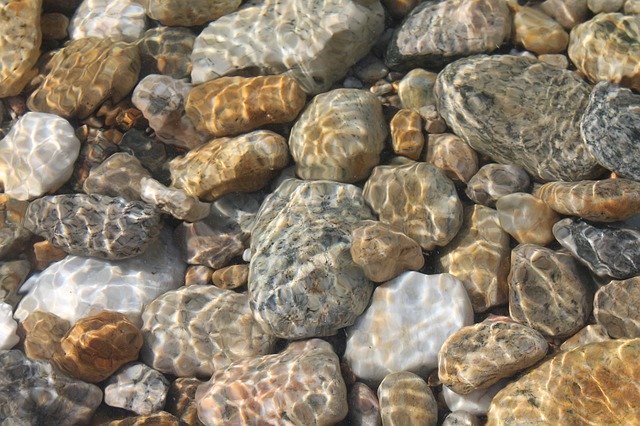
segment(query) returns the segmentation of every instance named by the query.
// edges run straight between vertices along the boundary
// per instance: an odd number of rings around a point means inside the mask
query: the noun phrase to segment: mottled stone
[[[602,287],[596,292],[594,302],[594,315],[597,322],[605,328],[608,335],[615,339],[624,338],[635,338],[640,337],[640,276],[621,281],[612,281],[608,284]]]
[[[188,78],[192,70],[190,57],[195,39],[195,35],[190,29],[177,27],[158,27],[147,30],[137,43],[139,48],[142,64],[141,74],[145,76],[151,74],[163,74],[178,79]]]
[[[195,222],[206,218],[210,213],[210,204],[201,202],[196,197],[190,196],[182,190],[170,187],[166,187],[159,182],[149,177],[143,177],[140,181],[141,190],[140,195],[142,200],[157,207],[163,212],[169,214],[178,219],[190,222]]]
[[[377,396],[375,392],[365,384],[360,382],[355,382],[348,391],[348,399],[349,411],[346,420],[348,425],[357,426],[382,426],[382,422],[380,412],[380,408]]]
[[[588,8],[595,14],[616,12],[622,9],[625,0],[587,0]]]
[[[69,322],[51,313],[40,311],[34,311],[27,316],[20,324],[20,333],[23,343],[22,343],[26,356],[32,359],[50,360],[54,354],[61,350],[60,343],[72,325]]]
[[[169,386],[169,381],[159,372],[149,367],[142,363],[135,362],[124,366],[117,371],[105,382],[104,393],[104,399],[106,404],[112,407],[116,407],[123,408],[141,415],[148,415],[160,410],[164,407],[166,397]]]
[[[442,391],[443,397],[448,408],[454,412],[460,410],[479,416],[485,416],[488,410],[493,397],[506,385],[507,381],[503,380],[486,389],[477,390],[465,395],[458,394],[446,386],[442,386]]]
[[[24,260],[14,260],[16,261],[0,262],[0,301],[8,304],[15,308],[21,297],[18,293],[18,290],[31,270],[31,266],[29,262]]]
[[[4,194],[0,194],[0,259],[12,258],[19,254],[23,249],[27,247],[28,240],[30,239],[32,234],[23,226],[26,213],[29,203],[25,201],[21,201],[10,198]]]
[[[401,100],[403,107],[417,111],[426,106],[431,105],[435,106],[436,101],[433,89],[438,75],[435,73],[418,68],[416,68],[407,73],[398,84],[398,94]]]
[[[245,286],[248,282],[249,266],[245,264],[238,265],[233,265],[214,271],[211,276],[211,282],[216,286],[223,289],[234,289]]]
[[[0,302],[0,351],[12,349],[20,340],[17,334],[17,329],[18,325],[13,318],[13,307],[5,302]]]
[[[474,415],[465,411],[456,411],[448,414],[444,420],[441,426],[480,426],[480,422],[478,418]]]
[[[568,351],[593,343],[611,340],[604,327],[598,324],[595,324],[586,326],[571,337],[563,342],[559,349],[562,351]]]
[[[431,165],[412,162],[404,165],[382,166],[376,167],[364,187],[363,194],[371,209],[378,214],[380,221],[403,232],[419,243],[423,250],[431,250],[438,246],[445,246],[454,238],[462,224],[462,206],[453,183],[441,170]]]
[[[63,425],[88,424],[94,412],[102,400],[102,391],[96,386],[73,379],[59,373],[47,362],[29,360],[19,349],[9,351],[0,351],[0,398],[3,402],[0,406],[0,417],[6,425],[23,425],[48,424]]]
[[[535,329],[548,337],[561,338],[571,336],[584,326],[591,311],[592,293],[590,287],[590,280],[571,255],[562,251],[556,251],[531,244],[523,244],[513,249],[511,257],[511,270],[509,276],[509,312],[513,319]]]
[[[45,240],[34,243],[33,248],[33,258],[34,268],[41,271],[47,268],[50,264],[63,259],[67,254],[64,250],[54,245],[48,240]]]
[[[513,165],[505,165],[492,163],[481,167],[477,173],[468,181],[465,193],[474,202],[490,207],[494,207],[497,200],[503,196],[519,192],[526,192],[530,185],[530,180],[528,175],[521,167]]]
[[[144,5],[148,16],[152,19],[159,21],[164,25],[171,26],[183,26],[187,27],[203,25],[233,12],[240,6],[241,0],[199,0],[195,1],[185,0],[141,0],[140,3]]]
[[[540,3],[532,2],[535,8],[539,9],[562,25],[565,29],[570,30],[575,26],[583,22],[587,19],[589,12],[587,2],[587,0],[547,0]]]
[[[72,40],[88,37],[109,38],[120,41],[133,42],[139,39],[146,29],[146,18],[144,8],[134,0],[84,0],[75,12],[70,24],[69,31]]]
[[[444,133],[442,134],[430,134],[428,137],[427,149],[425,157],[426,163],[434,165],[443,171],[447,177],[456,182],[466,183],[478,172],[478,160],[477,153],[465,142],[460,138],[452,134]]]
[[[263,2],[251,1],[238,12],[221,18],[209,24],[196,39],[192,55],[193,70],[191,75],[194,85],[223,76],[241,73],[259,75],[285,74],[295,79],[307,93],[320,93],[327,90],[347,73],[348,69],[368,53],[384,29],[384,11],[379,1],[365,2],[349,0],[268,0]],[[278,44],[272,40],[282,40]]]
[[[391,68],[410,69],[419,66],[439,67],[460,57],[485,52],[491,52],[507,41],[511,33],[511,15],[505,1],[496,0],[450,0],[442,2],[427,1],[415,8],[407,17],[394,35],[386,52],[385,61]]]
[[[204,383],[196,378],[177,378],[170,386],[168,392],[166,402],[166,407],[167,411],[179,418],[180,421],[193,426],[202,426],[203,424],[198,417],[195,396],[196,390],[199,385]]]
[[[104,426],[181,426],[180,420],[168,412],[160,411],[153,414],[147,415],[128,417],[124,419],[111,421]]]
[[[497,200],[496,207],[501,227],[521,244],[536,244],[544,246],[555,240],[552,232],[553,226],[560,218],[558,214],[542,200],[526,193],[515,193],[506,195]]]
[[[104,101],[109,100],[114,104],[124,99],[136,84],[140,67],[140,60],[138,48],[134,45],[96,37],[89,37],[73,41],[55,53],[46,65],[48,73],[29,98],[27,104],[30,110],[53,113],[65,118],[85,118],[95,111]]]
[[[395,154],[404,156],[417,161],[421,154],[425,143],[425,139],[422,130],[422,120],[419,114],[412,110],[406,109],[402,109],[395,114],[390,123],[390,127],[392,142],[392,147]]]
[[[527,50],[537,54],[561,53],[565,51],[569,42],[569,36],[560,24],[546,14],[530,7],[520,6],[515,2],[511,2],[510,5],[514,13],[513,19],[514,25],[514,42],[522,46]]]
[[[436,426],[438,417],[438,408],[432,391],[424,380],[411,372],[398,372],[387,375],[381,383],[378,389],[378,395],[383,426],[394,426],[415,425]]]
[[[68,35],[69,18],[63,14],[59,13],[46,13],[41,16],[41,22],[40,22],[43,40],[58,40],[58,41],[66,39]]]
[[[325,179],[351,183],[359,181],[369,176],[372,168],[378,164],[388,130],[382,111],[382,105],[376,96],[365,91],[353,89],[337,89],[315,97],[303,112],[292,129],[289,139],[289,146],[296,165],[296,174],[301,178],[310,180]]]
[[[55,115],[46,113],[28,112],[19,119],[12,127],[7,136],[0,141],[0,184],[8,196],[21,200],[32,199],[54,191],[61,187],[72,176],[74,163],[80,151],[80,143],[76,137],[73,128],[68,121]]]
[[[111,197],[121,197],[130,200],[141,200],[141,179],[151,177],[149,172],[143,167],[138,159],[128,153],[120,153],[116,153],[107,158],[103,163],[91,170],[83,185],[83,190],[88,194],[98,194],[107,195]]]
[[[438,76],[435,88],[439,111],[455,134],[463,138],[471,147],[501,163],[521,166],[534,177],[541,180],[576,180],[592,178],[600,174],[600,168],[583,143],[579,131],[579,121],[587,104],[590,87],[573,72],[560,69],[529,57],[504,55],[500,56],[478,56],[460,60],[446,67]]]

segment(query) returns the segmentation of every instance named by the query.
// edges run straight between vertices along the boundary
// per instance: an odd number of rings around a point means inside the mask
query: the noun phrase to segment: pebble
[[[18,323],[13,318],[13,307],[5,302],[0,302],[0,351],[12,349],[20,340],[17,334]]]
[[[104,393],[104,400],[106,404],[112,407],[117,407],[132,411],[140,415],[148,415],[161,410],[164,406],[167,393],[169,386],[169,381],[159,372],[149,367],[142,363],[135,362],[124,366],[117,371],[105,382]]]
[[[606,331],[608,335],[615,339],[640,337],[640,306],[638,302],[640,299],[640,277],[635,277],[626,280],[618,281],[612,281],[608,284],[602,287],[596,292],[594,302],[594,315],[596,320]]]
[[[478,171],[478,160],[477,153],[465,142],[460,138],[453,134],[444,133],[440,134],[429,134],[425,162],[434,165],[443,171],[445,175],[455,182],[467,183]]]
[[[4,193],[13,198],[20,200],[26,200],[35,198],[58,189],[70,178],[73,172],[74,163],[78,156],[80,149],[80,142],[76,137],[73,128],[67,120],[52,114],[33,112],[29,112],[24,115],[14,124],[9,132],[0,142],[0,184],[4,189]]]
[[[66,252],[60,248],[55,246],[47,240],[45,240],[33,244],[33,258],[32,262],[35,269],[40,271],[46,269],[50,264],[60,260],[67,256]]]
[[[399,230],[420,244],[423,250],[427,251],[439,246],[445,246],[454,238],[462,224],[462,206],[453,183],[440,169],[428,164],[410,162],[403,165],[378,166],[374,168],[371,176],[364,185],[363,195],[367,203],[378,216],[380,221]],[[412,188],[406,192],[405,188]]]
[[[555,240],[552,231],[554,224],[560,220],[559,215],[543,201],[527,193],[515,193],[506,195],[497,200],[496,207],[501,227],[521,244],[535,244],[544,246]]]
[[[538,60],[559,68],[564,69],[569,69],[569,59],[563,54],[542,54],[538,56]]]
[[[640,181],[640,167],[634,160],[640,153],[640,149],[637,145],[637,136],[640,132],[640,95],[634,94],[631,90],[606,82],[600,82],[594,88],[590,96],[590,101],[586,109],[581,122],[581,131],[584,141],[591,153],[601,165],[621,176]]]
[[[456,393],[445,385],[442,386],[442,394],[448,408],[453,412],[460,411],[464,411],[477,416],[485,416],[495,395],[505,386],[507,382],[505,379],[499,382],[486,389],[480,389],[465,395],[461,395]]]
[[[22,296],[17,293],[19,289],[31,270],[31,266],[29,262],[25,260],[15,260],[13,261],[0,262],[0,302],[3,302],[15,308]]]
[[[119,146],[112,140],[111,135],[103,131],[84,126],[78,130],[83,133],[80,138],[81,145],[80,152],[75,164],[73,173],[70,182],[74,190],[78,191],[82,191],[82,187],[91,170],[99,165],[110,156],[118,151]]]
[[[60,41],[66,39],[68,36],[68,27],[70,22],[68,17],[60,13],[46,13],[41,16],[41,23],[40,21],[42,36],[43,40],[55,40]]]
[[[349,390],[348,395],[348,401],[349,411],[346,420],[350,426],[382,426],[379,402],[376,393],[369,387],[365,384],[360,382],[355,382]]]
[[[495,56],[477,56],[456,61],[445,68],[438,76],[435,87],[439,112],[455,133],[477,151],[503,164],[512,164],[522,167],[535,178],[541,180],[576,180],[592,178],[600,174],[601,170],[583,143],[579,131],[579,121],[588,102],[590,87],[573,72],[559,69],[535,59],[521,56],[499,55]],[[549,86],[548,81],[554,81],[554,86]]]
[[[514,13],[514,42],[522,46],[527,50],[537,54],[548,54],[561,53],[565,51],[569,42],[569,35],[558,22],[546,14],[530,7],[519,6],[513,2],[510,5]]]
[[[70,23],[69,32],[71,40],[75,40],[88,37],[109,38],[116,40],[128,42],[134,42],[140,38],[146,29],[146,18],[143,6],[134,0],[84,0],[76,10]]]
[[[248,284],[249,266],[245,264],[241,264],[239,265],[232,265],[217,270],[212,273],[211,278],[212,284],[221,289],[237,289]]]
[[[494,207],[497,200],[504,196],[515,193],[522,192],[526,192],[530,185],[530,180],[528,175],[520,166],[491,163],[481,167],[478,171],[468,182],[465,192],[468,197],[476,203],[490,207]]]
[[[372,54],[369,54],[357,62],[353,67],[353,72],[358,79],[366,83],[373,83],[384,78],[389,74],[389,70],[382,61]]]
[[[189,28],[173,27],[156,27],[146,31],[137,43],[139,49],[142,64],[141,75],[146,76],[152,74],[160,74],[169,76],[175,79],[182,79],[189,78],[192,69],[190,56],[192,51],[196,35]]]
[[[0,194],[0,259],[5,259],[13,257],[18,253],[28,246],[28,242],[32,235],[24,226],[24,220],[29,203],[25,201],[21,201],[13,199],[4,194]]]
[[[309,425],[313,424],[322,425],[335,424],[346,417],[348,408],[346,387],[340,371],[339,360],[328,342],[316,339],[291,343],[279,354],[251,358],[233,363],[225,369],[215,371],[209,382],[198,387],[196,394],[197,408],[200,419],[206,426],[223,423],[241,424],[250,419],[259,419],[266,423],[278,423],[285,419],[294,424]]]
[[[95,168],[91,169],[88,176],[83,183],[83,190],[88,194],[99,194],[114,197],[119,196],[128,200],[141,200],[141,183],[142,179],[151,177],[150,172],[145,169],[137,158],[129,154],[123,152],[119,152],[112,155]]]
[[[448,337],[460,328],[473,323],[473,312],[471,304],[461,281],[449,274],[425,275],[418,272],[408,271],[378,287],[374,291],[370,306],[366,310],[347,331],[347,343],[344,358],[358,378],[373,384],[380,383],[388,373],[407,371],[424,376],[437,367],[437,356],[441,346]]]
[[[589,14],[587,0],[547,0],[540,3],[535,2],[533,6],[547,14],[559,23],[566,29],[569,30],[586,20]]]
[[[211,23],[196,38],[192,55],[193,70],[191,76],[194,84],[200,84],[206,81],[247,70],[253,73],[266,74],[283,73],[295,79],[308,94],[315,94],[324,92],[346,75],[348,69],[367,54],[384,30],[384,10],[379,2],[358,2],[351,0],[324,0],[321,5],[303,0],[268,0],[262,3],[251,4],[239,13],[230,14]],[[273,39],[282,41],[274,44]]]
[[[570,254],[530,244],[524,244],[513,248],[511,258],[511,270],[508,278],[509,284],[509,313],[513,319],[538,331],[546,337],[557,338],[570,337],[584,326],[591,312],[591,300],[590,279]]]
[[[418,112],[424,120],[424,130],[429,134],[438,134],[445,133],[447,129],[447,124],[439,113],[436,109],[435,105],[428,105],[428,106],[420,108]]]
[[[337,89],[314,97],[292,128],[289,140],[289,147],[296,166],[296,174],[303,179],[325,179],[348,183],[360,181],[368,177],[372,168],[380,163],[380,154],[383,149],[388,130],[381,103],[374,95],[361,90],[351,89]]]
[[[594,13],[592,14],[609,13],[616,12],[622,9],[625,0],[587,0],[588,8]]]
[[[378,394],[382,424],[386,426],[396,426],[413,425],[436,426],[438,418],[438,408],[432,391],[424,380],[411,372],[389,373],[379,385]]]
[[[195,197],[188,195],[185,191],[178,189],[164,186],[159,182],[149,177],[143,177],[140,181],[140,197],[144,202],[155,206],[163,212],[169,214],[177,219],[189,222],[196,222],[206,218],[210,213],[210,204],[201,202]]]
[[[165,408],[169,412],[177,417],[180,421],[192,426],[202,426],[203,424],[198,417],[195,396],[196,390],[199,385],[204,383],[196,378],[177,378],[170,386],[168,391]]]
[[[448,414],[441,425],[446,426],[479,426],[480,422],[478,418],[474,415],[465,411],[456,411]]]
[[[50,313],[41,311],[33,311],[20,324],[20,333],[25,354],[29,358],[33,360],[50,360],[57,353],[61,351],[61,342],[64,337],[71,327],[70,322]]]
[[[598,324],[592,324],[586,326],[564,342],[560,347],[560,351],[568,351],[593,343],[611,340],[604,327]]]
[[[628,15],[639,14],[640,14],[640,0],[626,0],[625,4],[624,5],[624,13]]]
[[[185,26],[186,27],[199,26],[218,19],[235,11],[241,5],[241,0],[199,0],[195,1],[185,0],[141,0],[140,2],[144,7],[149,18],[159,21],[164,25],[175,27]]]
[[[437,74],[420,68],[415,68],[407,73],[402,79],[398,86],[398,93],[404,108],[415,110],[419,110],[424,107],[431,105],[435,106],[436,102],[434,90]]]
[[[422,119],[418,113],[409,109],[400,109],[394,116],[390,122],[390,128],[393,150],[395,154],[407,157],[415,161],[419,159],[425,144],[425,139],[422,130]]]

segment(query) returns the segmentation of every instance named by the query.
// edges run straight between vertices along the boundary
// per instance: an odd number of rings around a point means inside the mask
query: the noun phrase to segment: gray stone
[[[431,105],[435,105],[436,101],[433,91],[437,75],[438,74],[417,68],[410,71],[403,77],[398,86],[398,94],[401,100],[403,107],[417,111],[426,106]]]
[[[640,277],[635,277],[621,281],[612,281],[608,284],[602,287],[596,292],[594,300],[594,315],[598,324],[604,327],[607,333],[614,339],[627,338],[635,338],[640,337]]]
[[[496,202],[500,197],[514,193],[521,192],[526,192],[530,184],[530,180],[528,174],[521,167],[513,165],[505,165],[493,163],[481,167],[475,175],[468,182],[465,192],[468,197],[477,204],[481,204],[490,207],[494,207]]]
[[[116,153],[107,158],[103,163],[92,169],[83,184],[83,190],[88,194],[98,194],[107,195],[111,197],[121,197],[130,200],[141,200],[141,180],[152,175],[141,164],[137,158],[129,154],[120,152],[122,153]]]
[[[381,383],[378,389],[378,395],[383,426],[398,426],[409,425],[436,426],[438,417],[438,409],[436,401],[430,388],[422,378],[410,372],[400,372],[387,375]]]
[[[108,406],[123,408],[134,412],[141,415],[148,415],[161,410],[164,406],[167,393],[169,386],[169,381],[159,372],[149,367],[142,363],[135,362],[122,367],[117,371],[105,382],[104,395],[105,402]]]

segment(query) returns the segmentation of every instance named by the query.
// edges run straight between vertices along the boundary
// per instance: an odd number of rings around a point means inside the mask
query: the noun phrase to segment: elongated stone
[[[182,26],[189,27],[202,25],[215,20],[234,11],[240,6],[241,0],[199,0],[195,1],[189,0],[140,0],[140,2],[145,8],[148,16],[152,19],[160,21],[163,25],[174,26]]]
[[[421,154],[425,143],[425,139],[422,130],[422,120],[419,114],[412,110],[406,109],[402,109],[395,114],[390,123],[390,127],[393,149],[395,154],[404,156],[413,160],[417,161]]]
[[[378,389],[378,395],[380,406],[380,412],[383,425],[395,426],[412,425],[434,426],[437,424],[438,412],[436,401],[430,388],[422,378],[410,372],[400,372],[387,375],[381,383]]]
[[[475,202],[490,207],[494,207],[497,200],[503,196],[518,192],[526,192],[530,184],[530,180],[528,174],[520,167],[513,165],[505,165],[493,163],[481,167],[475,175],[468,182],[465,192],[468,197]]]
[[[596,292],[594,300],[594,315],[598,324],[602,325],[610,336],[615,339],[624,338],[635,338],[640,337],[640,290],[640,277],[636,277],[621,281],[612,281],[608,284],[602,287]]]
[[[11,349],[18,343],[20,339],[16,332],[17,332],[17,324],[13,317],[13,310],[12,306],[4,302],[0,302],[0,351]]]

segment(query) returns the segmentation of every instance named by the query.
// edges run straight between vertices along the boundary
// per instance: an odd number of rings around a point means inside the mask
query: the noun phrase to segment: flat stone
[[[187,27],[203,25],[235,11],[240,6],[241,0],[199,0],[195,1],[185,0],[141,0],[140,3],[144,6],[148,16],[152,19],[159,21],[164,25],[171,26],[183,26]]]
[[[380,221],[402,232],[419,243],[423,250],[427,251],[439,246],[446,246],[456,235],[462,224],[462,206],[453,183],[440,169],[428,164],[411,162],[403,165],[381,166],[374,168],[371,176],[365,184],[363,194],[368,204],[379,217]],[[407,192],[405,188],[413,188]]]
[[[72,41],[53,55],[47,64],[48,73],[29,98],[27,104],[30,110],[35,111],[53,113],[65,118],[86,118],[92,113],[105,101],[110,100],[114,105],[126,97],[137,82],[140,65],[138,48],[134,45],[96,37],[89,37]]]
[[[502,197],[496,202],[496,206],[501,227],[521,244],[536,244],[544,246],[555,240],[552,230],[555,223],[560,220],[559,215],[543,201],[527,193],[513,193]]]
[[[177,418],[169,413],[162,411],[150,415],[134,416],[119,420],[115,420],[108,423],[104,426],[160,426],[158,425],[167,426],[180,426],[181,424]]]
[[[425,143],[425,139],[422,130],[422,119],[418,113],[409,109],[402,109],[395,114],[390,123],[390,127],[393,150],[395,154],[404,156],[417,162],[421,154]]]
[[[257,215],[251,237],[251,257],[248,284],[251,306],[255,317],[267,332],[281,338],[298,339],[308,337],[333,335],[341,328],[351,325],[367,306],[374,286],[353,261],[350,254],[351,232],[363,220],[374,218],[365,204],[361,190],[353,185],[324,181],[313,182],[288,179],[266,198]]]
[[[597,322],[605,328],[608,335],[615,339],[640,337],[640,306],[638,302],[640,299],[640,277],[636,277],[621,281],[612,281],[608,284],[602,287],[596,292],[594,302],[594,315]]]
[[[104,399],[106,404],[112,407],[123,408],[141,415],[148,415],[161,410],[164,406],[167,393],[169,386],[169,381],[159,372],[149,367],[142,363],[136,362],[124,366],[117,371],[105,382],[104,393]]]
[[[7,136],[0,141],[0,184],[8,196],[21,200],[26,200],[35,198],[58,189],[70,178],[73,172],[74,163],[78,156],[80,149],[80,141],[75,137],[74,129],[67,120],[52,114],[28,112],[19,119],[12,127]]]
[[[190,56],[192,51],[196,35],[190,29],[178,27],[157,27],[147,30],[137,43],[139,48],[142,64],[141,74],[145,76],[151,74],[163,74],[178,79],[182,79],[189,78],[192,69]]]
[[[387,375],[381,383],[378,389],[378,395],[380,406],[380,412],[383,424],[391,426],[413,425],[436,426],[438,418],[438,408],[432,391],[424,380],[411,372],[399,372]]]
[[[50,360],[53,356],[61,350],[60,344],[65,335],[71,327],[70,322],[50,313],[41,311],[34,311],[29,314],[20,324],[19,332],[23,342],[24,351],[27,357],[33,360]]]
[[[640,90],[640,45],[639,41],[640,25],[640,16],[633,15],[627,16],[617,13],[601,13],[588,21],[575,27],[571,33],[568,49],[568,54],[572,62],[581,73],[595,83],[602,80],[620,84],[635,90]]]
[[[565,51],[569,42],[569,36],[560,24],[546,14],[533,8],[524,6],[520,6],[515,2],[511,2],[510,6],[514,13],[514,42],[522,46],[527,50],[539,54],[561,53]]]
[[[588,8],[594,13],[592,14],[609,13],[616,12],[622,9],[625,0],[587,0]]]
[[[98,194],[107,195],[111,197],[122,197],[129,200],[141,200],[141,179],[148,178],[152,175],[143,167],[138,159],[129,154],[121,152],[122,153],[116,153],[107,158],[104,162],[90,171],[89,175],[85,180],[83,186],[84,191],[88,194]]]
[[[385,61],[390,68],[405,70],[421,66],[437,68],[460,57],[485,52],[490,52],[501,46],[503,42],[508,40],[511,33],[511,16],[506,2],[497,0],[452,0],[444,2],[425,2],[416,7],[406,18],[395,33],[386,51]]]
[[[556,251],[531,244],[523,244],[512,250],[511,261],[511,270],[509,276],[509,313],[513,319],[535,329],[547,337],[560,338],[571,336],[584,326],[591,312],[591,300],[590,279],[570,254],[562,251]]]
[[[349,68],[368,53],[384,29],[384,12],[380,2],[364,2],[336,0],[324,0],[320,3],[306,0],[269,0],[262,2],[251,2],[245,5],[240,12],[228,15],[209,24],[196,39],[192,55],[193,70],[191,75],[194,85],[223,76],[242,73],[257,75],[285,74],[295,79],[307,93],[314,94],[327,91],[332,85],[346,75]],[[283,40],[275,45],[272,40]]]
[[[41,271],[47,268],[50,264],[60,260],[67,256],[66,252],[60,248],[55,246],[47,240],[43,240],[33,244],[33,256],[34,268]]]
[[[453,134],[443,133],[441,134],[429,134],[425,162],[433,165],[444,171],[445,175],[455,182],[459,182],[466,183],[478,172],[478,160],[477,153],[465,142],[460,138]]]
[[[14,261],[0,262],[0,302],[6,303],[15,308],[22,296],[18,295],[18,291],[24,281],[31,270],[31,266],[29,262],[25,260],[16,260]]]
[[[530,180],[528,174],[521,167],[513,165],[505,165],[494,163],[482,166],[477,172],[468,182],[465,192],[468,197],[477,204],[481,204],[490,207],[494,207],[497,200],[503,196],[519,192],[526,192],[530,185]]]
[[[529,423],[527,424],[634,424],[640,421],[640,408],[637,404],[640,394],[640,373],[635,362],[640,355],[640,338],[631,340],[616,340],[592,344],[567,352],[563,352],[530,372],[505,388],[494,397],[488,415],[488,425]]]
[[[602,325],[596,324],[586,326],[564,342],[560,347],[560,350],[564,351],[568,351],[593,343],[606,341],[611,339]]]
[[[523,168],[535,178],[541,180],[576,180],[593,178],[600,174],[600,168],[583,143],[579,131],[579,121],[588,102],[590,87],[573,72],[561,69],[528,57],[504,55],[500,56],[478,56],[459,60],[445,68],[438,76],[435,88],[439,112],[454,132],[469,144],[474,149],[500,163],[517,165]],[[554,81],[554,86],[549,86],[548,81]]]
[[[88,37],[109,38],[120,41],[133,42],[139,39],[146,29],[146,18],[144,9],[140,3],[133,0],[84,0],[75,12],[70,24],[69,31],[72,40]]]
[[[142,200],[149,204],[154,205],[163,212],[169,214],[177,219],[189,222],[196,222],[205,218],[210,214],[210,204],[201,202],[195,197],[189,195],[182,190],[170,187],[166,187],[159,182],[149,177],[143,177],[140,181],[140,196]]]
[[[296,166],[296,174],[301,178],[310,180],[323,179],[349,183],[357,182],[368,177],[372,168],[378,164],[388,130],[382,111],[382,105],[375,95],[362,90],[352,89],[337,89],[315,97],[299,117],[292,129],[289,139],[289,147]]]
[[[166,406],[167,411],[179,418],[180,421],[192,426],[204,426],[198,417],[195,395],[197,387],[204,383],[196,378],[177,378],[170,386],[168,392]]]
[[[584,22],[587,18],[589,14],[587,0],[547,0],[540,3],[534,3],[533,7],[542,11],[551,17],[559,23],[566,29],[569,30],[580,23]]]
[[[17,334],[18,323],[13,319],[13,307],[6,303],[0,301],[0,351],[11,349],[21,340]]]
[[[211,276],[211,282],[216,286],[222,289],[236,289],[245,286],[248,282],[249,266],[245,264],[238,265],[231,265],[214,271]]]
[[[43,40],[55,40],[60,41],[66,39],[68,36],[68,28],[70,21],[68,17],[60,13],[46,13],[41,16],[41,22],[40,22]]]
[[[360,382],[355,382],[348,391],[348,399],[349,411],[346,420],[348,425],[359,426],[382,426],[382,422],[380,412],[380,408],[377,396],[375,392],[365,384]]]
[[[474,415],[465,411],[456,411],[448,414],[441,425],[446,426],[480,426],[480,421],[477,416]]]
[[[210,284],[211,280],[211,276],[213,272],[212,268],[202,265],[189,265],[185,273],[185,286],[196,285],[205,285]]]
[[[599,82],[591,93],[589,103],[586,109],[581,122],[581,131],[583,138],[591,153],[598,161],[603,166],[619,175],[640,181],[640,167],[634,160],[640,153],[640,149],[637,145],[637,136],[640,132],[640,95],[634,94],[631,90],[617,86],[607,82]]]
[[[461,410],[477,416],[485,416],[489,409],[490,404],[494,396],[507,384],[507,380],[503,380],[486,389],[481,389],[470,393],[466,395],[461,395],[456,393],[446,386],[442,385],[442,394],[448,408],[454,412]]]

